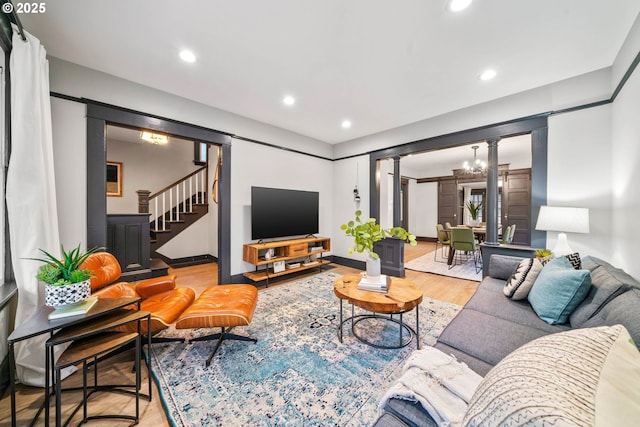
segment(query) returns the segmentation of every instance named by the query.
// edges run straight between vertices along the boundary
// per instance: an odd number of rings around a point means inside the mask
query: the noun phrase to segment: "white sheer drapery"
[[[56,199],[49,85],[49,72],[45,49],[36,38],[25,31],[26,41],[21,40],[15,25],[10,60],[11,86],[11,124],[12,128],[11,153],[7,176],[6,196],[13,268],[18,289],[18,302],[15,325],[19,326],[38,306],[42,305],[43,297],[36,277],[40,263],[25,258],[37,256],[39,247],[57,254],[60,246]],[[21,342],[16,347],[16,367],[19,381],[27,385],[44,386],[45,374],[44,340],[49,337],[45,335]]]

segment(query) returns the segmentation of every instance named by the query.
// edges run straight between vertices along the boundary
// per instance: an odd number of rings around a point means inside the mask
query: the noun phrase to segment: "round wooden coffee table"
[[[338,277],[334,283],[334,293],[340,300],[340,320],[338,330],[339,342],[343,342],[343,324],[351,321],[351,329],[354,336],[361,341],[374,347],[388,349],[395,349],[404,347],[410,343],[415,334],[418,348],[420,348],[419,337],[419,306],[423,298],[423,292],[409,280],[390,276],[390,282],[386,293],[362,290],[358,289],[361,276],[357,274]],[[357,334],[355,327],[359,321],[372,318],[379,319],[399,324],[399,345],[382,345],[370,342]],[[402,321],[402,315],[416,308],[416,326],[415,330]],[[343,299],[352,305],[350,317],[343,319]],[[356,306],[372,313],[355,315],[354,308]],[[393,315],[399,315],[399,319],[394,318]]]

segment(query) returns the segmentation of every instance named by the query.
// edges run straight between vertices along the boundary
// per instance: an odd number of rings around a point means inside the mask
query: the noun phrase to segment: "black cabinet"
[[[150,237],[149,214],[111,214],[107,216],[107,251],[113,254],[119,262],[123,273],[150,268]]]

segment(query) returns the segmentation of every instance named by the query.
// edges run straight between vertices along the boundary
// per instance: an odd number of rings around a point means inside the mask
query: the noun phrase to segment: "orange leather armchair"
[[[83,264],[82,268],[90,270],[93,274],[91,281],[92,295],[103,298],[142,297],[141,310],[151,312],[151,323],[149,327],[144,321],[142,327],[143,333],[153,335],[166,328],[177,319],[184,310],[192,304],[195,298],[195,291],[191,288],[184,287],[176,288],[176,275],[171,275],[143,280],[135,284],[124,282],[112,283],[121,276],[121,268],[115,257],[107,252],[100,252],[92,254]]]

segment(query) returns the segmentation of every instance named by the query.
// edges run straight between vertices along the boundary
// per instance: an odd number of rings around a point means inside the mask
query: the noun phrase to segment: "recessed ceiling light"
[[[341,126],[346,129],[350,128],[352,124],[351,121],[347,120],[343,120]]]
[[[479,79],[483,81],[487,81],[492,79],[496,77],[497,74],[495,70],[491,69],[486,69],[479,77]]]
[[[180,58],[184,61],[190,63],[192,63],[196,61],[196,57],[194,53],[189,50],[182,50],[179,54]]]
[[[286,105],[290,106],[295,104],[295,99],[291,96],[285,96],[283,99],[283,103]]]
[[[453,12],[457,12],[461,11],[465,9],[471,4],[472,0],[450,0],[448,4],[448,6],[449,10]]]

